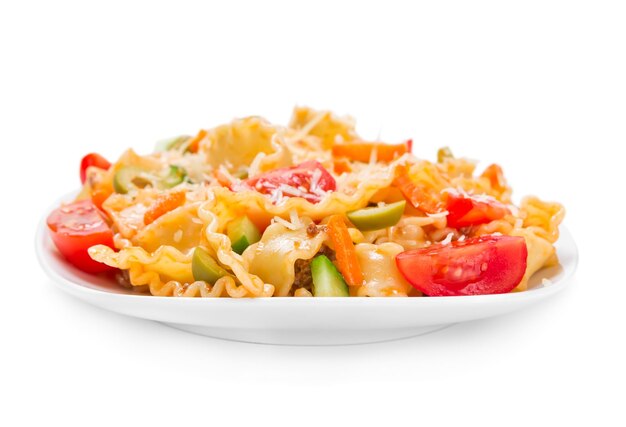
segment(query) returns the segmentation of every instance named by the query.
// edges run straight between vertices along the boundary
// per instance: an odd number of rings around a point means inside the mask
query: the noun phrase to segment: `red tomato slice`
[[[316,203],[320,201],[324,192],[336,190],[336,182],[332,175],[317,161],[311,160],[292,167],[279,168],[258,176],[244,180],[243,184],[264,194],[271,194],[277,191],[281,191],[283,196],[292,197],[301,197],[312,203]]]
[[[510,292],[519,284],[525,273],[527,262],[527,249],[524,237],[487,235],[468,239],[461,242],[457,241],[446,245],[436,244],[429,247],[402,252],[396,256],[396,263],[400,272],[412,286],[429,296],[450,296],[496,294]]]
[[[82,200],[61,207],[52,212],[47,219],[47,223],[53,241],[60,252],[69,262],[81,270],[90,273],[97,273],[111,270],[109,266],[92,260],[87,251],[91,246],[102,244],[113,248],[113,232],[91,200]]]
[[[88,167],[93,166],[106,170],[110,169],[111,163],[107,159],[100,155],[96,153],[90,153],[83,157],[81,161],[80,168],[80,175],[81,183],[85,184],[84,183],[86,179],[86,172]]]
[[[487,223],[501,218],[510,213],[509,209],[502,203],[491,197],[467,195],[449,191],[447,201],[447,224],[451,227],[458,228]]]

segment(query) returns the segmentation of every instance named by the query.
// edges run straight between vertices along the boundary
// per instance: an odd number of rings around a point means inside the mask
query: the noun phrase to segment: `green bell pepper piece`
[[[313,259],[310,265],[313,285],[313,295],[316,297],[349,297],[349,292],[347,284],[338,270],[329,258],[324,255],[319,255]]]
[[[261,233],[251,220],[245,215],[230,222],[227,226],[227,234],[231,242],[232,250],[241,255],[248,246],[257,242],[261,239]]]
[[[222,268],[208,252],[207,250],[199,246],[195,248],[192,258],[192,272],[194,280],[207,282],[212,285],[220,278],[230,274],[223,268]]]

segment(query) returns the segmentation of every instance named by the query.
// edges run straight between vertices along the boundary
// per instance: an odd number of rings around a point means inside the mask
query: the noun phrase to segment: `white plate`
[[[531,278],[528,291],[508,294],[476,296],[407,298],[301,298],[279,297],[250,299],[157,297],[134,293],[119,286],[108,278],[83,273],[66,262],[53,245],[45,223],[46,213],[39,226],[36,238],[36,250],[41,266],[54,282],[63,290],[93,305],[115,312],[135,317],[157,321],[186,331],[223,339],[269,344],[314,345],[352,344],[384,341],[414,336],[437,330],[449,325],[513,312],[549,297],[563,289],[576,268],[578,257],[576,245],[570,233],[564,227],[556,246],[561,266],[542,270]],[[542,278],[550,279],[550,283],[542,284]]]

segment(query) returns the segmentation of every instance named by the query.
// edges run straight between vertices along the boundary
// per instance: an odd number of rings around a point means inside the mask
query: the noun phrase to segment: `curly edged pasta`
[[[259,117],[245,117],[198,133],[195,137],[178,137],[161,144],[155,152],[142,156],[129,149],[113,164],[87,162],[84,185],[76,205],[62,207],[49,225],[56,243],[76,215],[90,215],[91,221],[79,236],[98,231],[81,250],[99,265],[119,270],[127,284],[160,296],[210,297],[286,297],[297,296],[408,297],[525,291],[530,277],[544,267],[558,263],[555,247],[565,210],[561,205],[526,196],[518,207],[511,202],[511,190],[499,165],[492,164],[477,174],[477,161],[455,157],[448,148],[440,150],[435,162],[413,156],[411,140],[395,144],[364,140],[356,133],[354,119],[298,106],[287,126],[274,125]],[[58,249],[69,247],[59,240]]]

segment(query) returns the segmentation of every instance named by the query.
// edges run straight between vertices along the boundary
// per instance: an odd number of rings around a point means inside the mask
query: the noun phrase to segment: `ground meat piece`
[[[297,259],[294,265],[295,278],[292,290],[300,288],[304,288],[312,292],[312,278],[310,266],[312,259]],[[322,245],[319,252],[314,256],[321,255],[325,255],[332,261],[336,260],[335,252],[326,245]]]
[[[327,256],[330,260],[334,262],[336,259],[335,251],[333,250],[329,247],[325,245],[322,245],[317,255],[323,255]]]
[[[309,237],[313,237],[318,234],[318,229],[316,224],[314,223],[310,223],[306,230]]]
[[[324,225],[317,225],[314,223],[310,223],[312,224],[309,224],[306,230],[309,237],[313,237],[317,235],[320,231],[326,231],[326,226]]]
[[[312,279],[310,266],[311,260],[297,259],[294,265],[295,274],[295,278],[293,286],[294,289],[300,288],[304,288],[311,291],[312,287]]]

